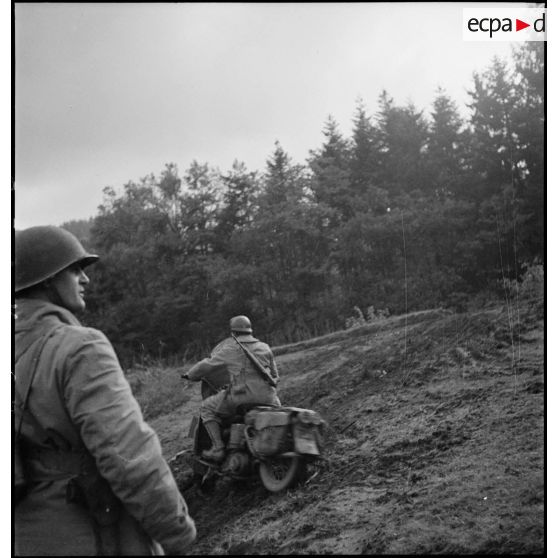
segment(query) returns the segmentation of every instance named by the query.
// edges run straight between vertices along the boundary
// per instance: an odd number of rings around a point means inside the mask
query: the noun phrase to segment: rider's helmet
[[[71,265],[78,262],[84,267],[97,261],[99,257],[86,251],[76,237],[67,230],[54,226],[36,226],[15,232],[14,252],[15,256],[15,292],[17,293],[27,288],[37,285]]]
[[[230,323],[230,327],[231,331],[241,333],[247,333],[252,334],[252,327],[249,318],[243,315],[239,315],[231,318]]]

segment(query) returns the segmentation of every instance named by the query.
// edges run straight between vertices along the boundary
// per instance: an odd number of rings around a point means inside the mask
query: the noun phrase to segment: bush
[[[503,290],[506,299],[509,303],[513,303],[516,299],[524,301],[529,303],[527,314],[532,318],[539,319],[543,317],[545,312],[545,280],[544,267],[540,263],[536,262],[526,267],[519,280],[504,278],[499,283]]]
[[[366,310],[366,318],[358,306],[355,306],[354,309],[357,315],[349,317],[345,321],[345,328],[348,329],[383,320],[390,316],[390,312],[388,308],[382,309],[375,309],[375,307],[371,305]]]
[[[140,406],[145,419],[152,419],[162,414],[169,413],[188,401],[189,397],[184,390],[184,381],[180,377],[180,370],[161,367],[142,367],[133,369],[126,374],[134,394]]]
[[[545,284],[544,269],[543,265],[537,263],[529,265],[519,279],[520,280],[504,278],[500,283],[508,297],[512,297],[519,296],[524,300],[532,302],[544,300],[544,288]]]
[[[544,267],[540,264],[535,264],[528,267],[525,273],[523,274],[521,283],[519,288],[520,290],[520,294],[528,300],[544,300],[544,290],[545,284]]]

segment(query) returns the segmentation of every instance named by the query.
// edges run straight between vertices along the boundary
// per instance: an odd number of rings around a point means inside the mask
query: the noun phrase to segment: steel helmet
[[[230,321],[230,327],[231,331],[242,333],[252,333],[252,327],[249,318],[243,315],[233,317]]]
[[[96,255],[87,253],[77,238],[67,230],[54,226],[36,226],[15,232],[15,242],[14,246],[15,258],[15,293],[38,284],[73,264],[79,262],[84,267],[95,262],[100,258]]]

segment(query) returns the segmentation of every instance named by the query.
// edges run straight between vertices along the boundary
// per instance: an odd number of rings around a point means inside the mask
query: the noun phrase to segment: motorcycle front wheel
[[[303,477],[306,467],[306,462],[298,455],[297,456],[281,457],[275,457],[267,459],[259,463],[259,476],[265,488],[271,492],[277,492],[293,486]]]

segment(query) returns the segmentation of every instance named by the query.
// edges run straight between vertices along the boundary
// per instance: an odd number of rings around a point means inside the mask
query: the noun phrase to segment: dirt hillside
[[[526,305],[519,308],[497,306],[470,313],[456,314],[440,310],[394,317],[302,343],[275,349],[282,379],[278,391],[284,404],[317,409],[327,421],[325,457],[306,484],[279,494],[268,494],[258,481],[242,484],[222,480],[210,494],[203,495],[188,487],[190,470],[182,455],[171,463],[200,531],[192,555],[220,554],[532,554],[544,551],[544,325],[541,307]],[[198,384],[185,387],[187,400],[179,409],[150,421],[160,436],[168,459],[192,445],[186,434],[190,418],[199,406]]]

